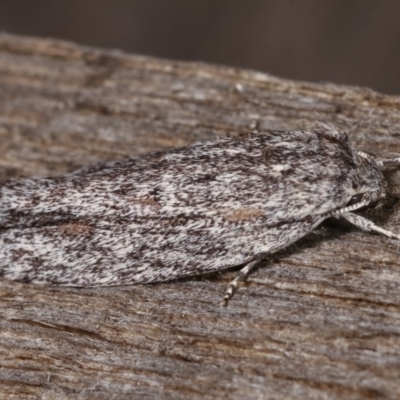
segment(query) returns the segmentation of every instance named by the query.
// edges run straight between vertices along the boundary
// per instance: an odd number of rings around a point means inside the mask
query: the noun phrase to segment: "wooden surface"
[[[240,288],[227,308],[219,306],[227,284],[238,271],[233,271],[168,283],[94,289],[43,287],[0,280],[0,399],[400,399],[400,278],[399,243],[381,236],[365,233],[340,223],[327,223],[287,251],[273,256]],[[115,51],[103,51],[53,40],[33,39],[0,34],[0,178],[23,175],[56,175],[93,163],[181,145],[217,135],[234,135],[248,131],[255,122],[261,129],[303,127],[320,120],[331,121],[346,129],[355,147],[382,157],[400,153],[400,98],[378,94],[367,89],[289,81],[260,73],[197,63],[183,63],[129,55]],[[368,216],[381,226],[400,232],[400,170],[388,173],[390,195],[384,209],[368,212]]]

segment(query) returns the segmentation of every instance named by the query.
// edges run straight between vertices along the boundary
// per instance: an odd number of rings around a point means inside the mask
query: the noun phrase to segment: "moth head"
[[[357,167],[357,172],[353,180],[353,186],[350,200],[343,211],[353,211],[368,206],[375,206],[379,204],[386,195],[386,191],[387,183],[382,172],[383,166],[382,162],[367,154],[362,152],[356,152],[355,159]]]

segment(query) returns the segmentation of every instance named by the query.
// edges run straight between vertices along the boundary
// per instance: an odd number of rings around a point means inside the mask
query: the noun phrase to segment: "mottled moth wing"
[[[123,284],[166,280],[218,270],[245,263],[285,247],[308,233],[331,212],[347,204],[357,171],[353,153],[344,133],[322,128],[312,131],[279,131],[251,134],[238,138],[223,138],[169,151],[112,163],[56,178],[9,180],[0,185],[0,274],[8,278],[39,283],[52,283],[78,286]]]

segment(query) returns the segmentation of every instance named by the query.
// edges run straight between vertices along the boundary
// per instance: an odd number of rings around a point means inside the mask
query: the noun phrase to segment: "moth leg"
[[[400,235],[384,229],[376,225],[372,222],[365,218],[359,215],[351,213],[344,213],[340,215],[347,220],[347,221],[363,230],[368,231],[373,231],[381,234],[386,236],[390,238],[400,239]]]
[[[260,263],[261,259],[257,259],[249,263],[244,267],[240,270],[239,275],[231,282],[230,282],[226,291],[225,294],[223,301],[222,300],[221,305],[225,307],[227,306],[229,301],[232,297],[237,288],[238,285],[240,281],[242,281],[246,280],[249,275],[256,266]]]
[[[252,119],[251,125],[252,133],[260,133],[260,120],[258,120],[254,119],[253,121]]]

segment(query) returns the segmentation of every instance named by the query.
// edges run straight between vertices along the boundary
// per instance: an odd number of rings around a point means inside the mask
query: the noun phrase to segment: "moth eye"
[[[364,193],[363,195],[363,193],[359,193],[359,194],[354,195],[350,200],[347,205],[348,206],[349,206],[360,203],[362,201]]]

